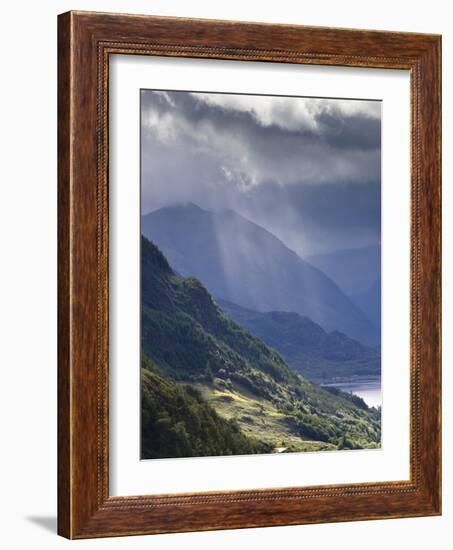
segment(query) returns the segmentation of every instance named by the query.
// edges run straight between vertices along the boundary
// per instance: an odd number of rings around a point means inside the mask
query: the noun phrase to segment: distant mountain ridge
[[[342,290],[349,296],[353,296],[368,291],[372,286],[381,276],[381,249],[380,245],[371,245],[366,247],[338,250],[329,253],[313,255],[304,258],[314,266],[320,269],[328,276],[333,279]]]
[[[192,204],[161,208],[142,217],[142,233],[160,247],[174,269],[182,275],[198,277],[214,296],[259,312],[274,311],[293,311],[310,318],[328,331],[338,330],[362,342],[372,344],[376,342],[376,329],[368,319],[340,289],[334,282],[321,271],[302,259],[268,231],[230,210],[219,213],[210,212]]]
[[[337,331],[328,333],[320,326],[309,319],[296,313],[276,312],[278,311],[262,313],[246,309],[239,306],[223,300],[217,300],[224,312],[239,324],[258,336],[270,346],[281,354],[290,367],[312,380],[319,382],[354,376],[380,375],[380,349],[365,346]]]

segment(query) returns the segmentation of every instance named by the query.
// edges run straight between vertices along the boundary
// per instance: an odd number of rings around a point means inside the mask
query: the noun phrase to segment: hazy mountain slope
[[[257,311],[293,311],[308,316],[328,331],[338,330],[366,343],[375,341],[376,331],[368,319],[337,286],[332,280],[298,256],[269,232],[232,211],[213,213],[191,204],[184,206],[167,207],[153,212],[142,218],[142,233],[155,242],[162,250],[175,270],[182,275],[198,277],[212,294],[218,297]]]
[[[365,346],[339,332],[328,333],[320,326],[309,319],[296,313],[276,312],[270,312],[262,313],[246,309],[239,306],[223,300],[218,300],[219,305],[227,315],[259,337],[283,356],[289,366],[309,378],[317,381],[331,379],[337,377],[344,377],[380,374],[380,354],[377,349]]]
[[[340,250],[325,254],[308,256],[305,259],[314,266],[320,269],[336,283],[349,297],[367,291],[376,281],[381,275],[381,250],[380,246],[369,246],[360,248]]]
[[[361,399],[345,394],[334,395],[312,384],[291,370],[279,354],[270,348],[260,339],[238,325],[224,314],[201,283],[197,280],[176,275],[161,252],[147,239],[142,238],[142,264],[141,277],[142,299],[141,322],[141,342],[143,353],[151,359],[159,374],[176,382],[195,386],[204,400],[208,401],[222,418],[236,421],[242,432],[270,448],[280,447],[284,439],[289,450],[333,449],[345,444],[343,436],[347,436],[346,446],[361,448],[378,446],[380,439],[380,412],[367,407]]]
[[[379,278],[367,289],[363,292],[351,295],[351,299],[367,316],[371,320],[375,326],[380,328],[381,324],[381,278]]]

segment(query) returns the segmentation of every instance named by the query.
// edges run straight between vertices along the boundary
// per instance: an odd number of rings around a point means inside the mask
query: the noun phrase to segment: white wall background
[[[377,2],[323,0],[302,3],[289,0],[266,2],[183,0],[89,0],[25,2],[18,0],[2,4],[1,21],[0,150],[0,251],[2,262],[0,272],[0,346],[2,379],[0,385],[0,538],[2,547],[9,549],[32,547],[51,549],[72,545],[84,548],[146,548],[164,549],[178,547],[204,549],[219,548],[283,548],[287,547],[373,549],[409,547],[413,550],[428,548],[450,549],[449,531],[453,533],[453,495],[452,452],[453,378],[448,365],[453,361],[453,349],[448,334],[452,326],[452,244],[453,217],[451,180],[453,167],[446,154],[452,149],[453,119],[450,99],[453,94],[453,21],[448,2],[440,0],[403,2],[384,0]],[[437,33],[443,34],[444,162],[444,517],[291,527],[71,542],[56,536],[56,125],[57,14],[70,9],[169,15]]]

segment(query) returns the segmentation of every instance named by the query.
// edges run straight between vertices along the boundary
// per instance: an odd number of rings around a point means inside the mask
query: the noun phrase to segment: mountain
[[[324,272],[328,276],[341,288],[346,295],[353,296],[364,292],[371,288],[380,277],[381,271],[381,249],[380,245],[350,249],[340,250],[325,254],[315,255],[309,256],[305,258],[307,261]]]
[[[241,328],[224,316],[207,291],[197,279],[180,277],[173,272],[165,258],[156,247],[146,240],[142,238],[142,312],[141,316],[142,330],[142,347],[144,352],[167,374],[178,380],[193,381],[211,379],[211,373],[230,372],[240,383],[251,386],[251,391],[267,393],[266,377],[270,376],[277,381],[292,384],[297,383],[297,377],[278,354],[269,348],[260,340]]]
[[[217,435],[219,427],[207,435],[194,419],[206,414],[196,411],[202,407],[205,412],[213,408],[219,417],[230,422],[229,426],[238,427],[236,446],[228,445],[227,449],[235,454],[243,443],[238,434],[248,438],[251,448],[256,449],[260,446],[270,449],[283,448],[287,451],[330,450],[341,448],[367,448],[380,446],[380,411],[368,407],[360,398],[340,392],[335,395],[313,384],[289,368],[283,358],[256,336],[238,325],[223,312],[203,285],[193,277],[183,277],[175,273],[160,250],[145,238],[141,240],[141,347],[143,355],[142,394],[149,393],[158,376],[169,383],[168,392],[173,395],[176,386],[186,388],[181,398],[171,395],[162,401],[155,392],[151,397],[152,422],[148,423],[149,409],[145,402],[142,409],[142,420],[153,434],[158,419],[164,418],[165,430],[172,434],[178,429],[177,443],[169,443],[187,456],[194,451],[190,444],[208,436],[207,448],[217,449],[219,442]],[[152,447],[152,457],[167,457],[170,450]],[[175,407],[180,409],[180,415],[170,413]],[[181,426],[181,418],[186,418],[189,413],[190,419]],[[143,439],[150,439],[146,427]],[[162,385],[163,381],[159,379],[156,384]]]
[[[328,333],[320,326],[309,319],[296,313],[280,312],[276,311],[263,313],[246,309],[226,301],[218,300],[220,306],[224,312],[241,326],[249,330],[282,355],[290,367],[312,380],[324,382],[336,378],[371,375],[380,375],[380,353],[378,349],[365,346],[360,343],[337,331]]]
[[[351,300],[355,303],[358,308],[362,310],[373,323],[375,326],[380,328],[381,324],[381,278],[379,277],[371,286],[364,291],[353,295],[351,295]]]
[[[230,210],[219,213],[204,210],[193,204],[163,208],[142,217],[142,233],[160,247],[174,269],[182,275],[195,277],[201,280],[212,295],[256,311],[293,311],[309,317],[329,331],[338,330],[365,343],[375,343],[377,331],[366,317],[328,276],[302,259],[268,231]]]

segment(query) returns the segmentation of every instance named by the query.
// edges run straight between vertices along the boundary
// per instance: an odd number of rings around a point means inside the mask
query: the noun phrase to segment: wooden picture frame
[[[325,28],[80,12],[60,14],[58,24],[58,196],[59,309],[58,314],[58,533],[68,538],[80,538],[298,524],[436,515],[441,513],[441,202],[441,37],[434,35]],[[108,104],[109,58],[110,54],[206,58],[409,70],[411,91],[411,345],[410,481],[149,496],[109,497],[109,439],[108,242]]]

